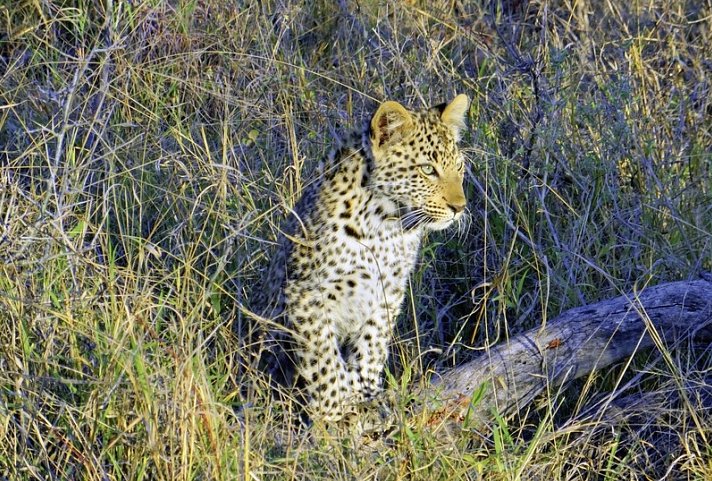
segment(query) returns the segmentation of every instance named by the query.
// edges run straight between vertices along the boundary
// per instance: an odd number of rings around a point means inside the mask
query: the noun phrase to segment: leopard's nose
[[[443,199],[448,207],[452,212],[454,217],[460,214],[465,210],[467,203],[462,184],[461,182],[454,181],[453,184],[443,197]]]

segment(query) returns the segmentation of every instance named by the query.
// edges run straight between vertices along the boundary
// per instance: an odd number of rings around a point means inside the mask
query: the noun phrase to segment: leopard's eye
[[[421,166],[420,165],[420,170],[424,175],[429,176],[433,176],[437,175],[435,168],[430,164],[426,164]]]
[[[462,171],[464,168],[464,161],[462,160],[458,160],[456,164],[456,168],[458,172]]]

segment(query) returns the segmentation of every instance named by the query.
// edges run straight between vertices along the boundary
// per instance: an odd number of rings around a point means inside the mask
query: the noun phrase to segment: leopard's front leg
[[[347,361],[353,385],[353,391],[358,401],[370,400],[382,391],[384,369],[388,356],[388,347],[392,334],[392,325],[391,318],[395,318],[399,314],[395,312],[389,312],[373,312],[374,316],[367,319],[353,342],[351,355]]]
[[[299,301],[291,304],[301,306],[299,315],[292,312],[290,318],[295,333],[295,353],[297,357],[297,372],[304,381],[308,402],[307,410],[313,419],[320,419],[330,422],[337,421],[343,417],[353,397],[350,373],[342,356],[335,327],[319,298],[319,293],[302,292]],[[309,305],[309,310],[303,307]]]

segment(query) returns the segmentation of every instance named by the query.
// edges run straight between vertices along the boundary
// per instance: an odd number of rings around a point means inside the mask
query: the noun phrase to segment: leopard
[[[465,158],[457,145],[465,128],[470,101],[467,95],[459,94],[451,102],[420,110],[410,110],[394,100],[383,101],[365,126],[340,138],[326,160],[319,166],[317,179],[304,189],[281,230],[277,247],[256,301],[261,318],[270,321],[271,346],[264,351],[272,353],[264,368],[278,384],[297,389],[303,396],[303,405],[310,419],[337,422],[356,405],[374,399],[383,389],[383,379],[395,323],[402,309],[410,276],[415,269],[422,240],[427,232],[442,230],[462,220],[467,208],[464,186]]]

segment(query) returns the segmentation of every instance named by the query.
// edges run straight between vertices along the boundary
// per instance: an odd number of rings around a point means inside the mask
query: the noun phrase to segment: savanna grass
[[[393,348],[389,389],[406,397],[421,374],[466,360],[471,353],[541,323],[565,309],[664,281],[693,278],[712,267],[712,139],[710,3],[694,1],[608,2],[352,2],[78,1],[5,2],[0,8],[0,479],[114,480],[137,479],[661,479],[711,479],[710,348],[691,346],[648,352],[619,367],[548,394],[531,411],[509,420],[499,417],[487,433],[465,428],[444,442],[395,406],[401,429],[375,453],[315,427],[308,436],[287,403],[275,404],[255,366],[255,321],[249,312],[251,291],[264,271],[281,223],[341,128],[360,125],[380,100],[393,99],[418,107],[446,101],[459,91],[471,96],[470,129],[463,142],[468,159],[469,221],[460,229],[428,238]]]

